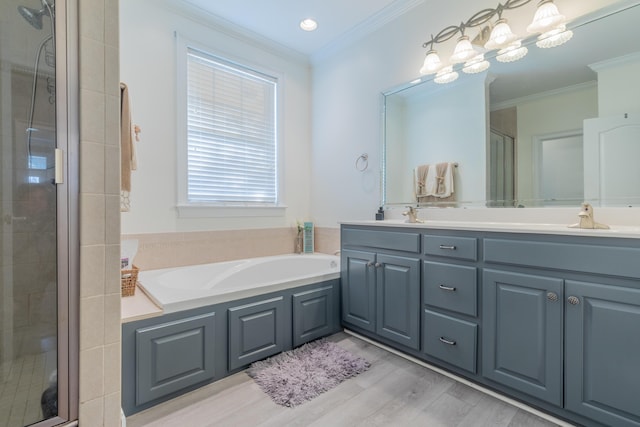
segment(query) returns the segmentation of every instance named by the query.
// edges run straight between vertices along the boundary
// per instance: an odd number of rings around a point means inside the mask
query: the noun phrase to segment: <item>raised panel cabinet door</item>
[[[412,258],[378,254],[375,266],[377,273],[377,313],[376,320],[377,324],[376,333],[381,336],[414,349],[419,350],[420,344],[420,260]]]
[[[341,272],[342,306],[342,318],[343,322],[357,326],[368,331],[375,332],[375,261],[376,257],[375,253],[350,250],[342,250]]]
[[[229,371],[248,365],[253,362],[283,351],[285,343],[285,335],[287,331],[284,306],[284,297],[278,297],[237,307],[233,307],[228,310],[229,346]]]
[[[640,290],[603,284],[567,281],[565,303],[566,345],[565,349],[566,359],[565,408],[607,425],[625,427],[640,426]]]
[[[136,405],[140,405],[170,394],[182,389],[214,378],[215,312],[138,329],[135,332],[136,354]]]
[[[335,299],[335,293],[333,285],[330,285],[319,288],[294,294],[292,298],[293,326],[293,344],[295,348],[309,341],[316,339],[334,332],[338,323],[337,318],[337,305]]]
[[[563,280],[558,278],[490,270],[483,270],[483,291],[482,376],[556,405],[562,405],[563,345]]]

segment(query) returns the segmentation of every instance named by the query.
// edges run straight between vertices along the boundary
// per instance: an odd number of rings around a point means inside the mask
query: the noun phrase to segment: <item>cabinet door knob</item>
[[[457,288],[448,286],[441,284],[440,283],[439,288],[442,290],[453,292],[457,291],[456,290],[456,289]]]
[[[441,337],[439,339],[442,343],[453,346],[456,345],[456,341],[445,339],[447,338]]]
[[[554,302],[558,300],[558,295],[556,293],[552,292],[548,292],[547,295],[547,299],[550,301]]]
[[[382,267],[382,264],[377,262],[376,264],[375,262],[375,267],[378,268]]]
[[[569,304],[574,305],[578,305],[580,302],[579,298],[574,296],[570,296],[567,301],[568,301]]]
[[[439,245],[439,248],[445,250],[456,250],[456,246],[452,245]]]
[[[373,262],[369,262],[365,265],[368,267],[370,267],[374,266],[374,263]]]

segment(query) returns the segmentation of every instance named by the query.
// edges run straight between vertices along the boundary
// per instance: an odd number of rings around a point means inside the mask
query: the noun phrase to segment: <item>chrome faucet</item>
[[[403,216],[407,216],[408,217],[406,221],[404,222],[411,223],[422,223],[423,221],[417,218],[417,214],[418,214],[417,208],[415,208],[412,206],[408,206],[406,207],[410,210],[402,213]]]
[[[607,229],[611,228],[607,225],[599,223],[594,220],[594,212],[593,208],[590,204],[585,202],[586,203],[582,203],[580,212],[578,214],[579,222],[568,226],[571,228],[596,229]]]

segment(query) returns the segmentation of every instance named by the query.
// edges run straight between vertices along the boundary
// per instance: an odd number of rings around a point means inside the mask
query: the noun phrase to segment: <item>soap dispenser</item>
[[[377,220],[384,220],[384,211],[382,205],[377,212],[376,211],[375,218]]]

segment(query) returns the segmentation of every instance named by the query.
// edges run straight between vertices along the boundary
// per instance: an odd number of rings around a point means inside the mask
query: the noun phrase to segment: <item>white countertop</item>
[[[357,221],[342,221],[341,224],[350,225],[365,225],[370,226],[393,227],[422,228],[456,230],[464,230],[521,233],[549,234],[579,236],[611,237],[626,238],[640,238],[640,227],[630,226],[610,226],[610,229],[591,229],[569,228],[567,224],[512,222],[464,221],[426,220],[420,223],[408,223],[404,220],[400,219],[391,219],[380,221],[373,220]]]

